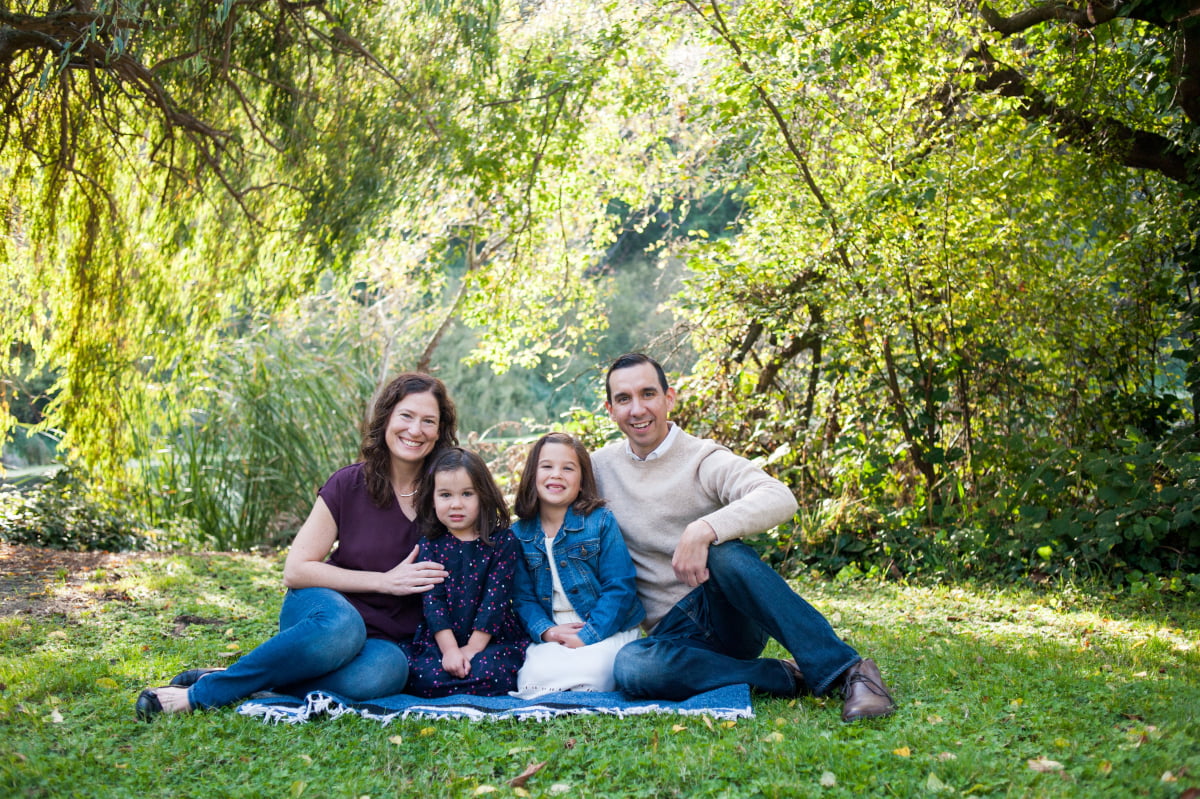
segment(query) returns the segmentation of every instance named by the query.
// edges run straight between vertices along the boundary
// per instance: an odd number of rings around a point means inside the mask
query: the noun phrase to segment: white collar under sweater
[[[680,428],[672,422],[668,422],[669,430],[663,441],[651,452],[644,458],[639,457],[634,453],[627,437],[625,440],[625,448],[627,453],[632,460],[639,461],[652,461],[661,457],[667,452],[679,435]]]

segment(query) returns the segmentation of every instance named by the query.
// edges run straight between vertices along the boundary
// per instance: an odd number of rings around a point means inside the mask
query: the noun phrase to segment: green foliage
[[[327,414],[339,432],[365,401],[363,388],[397,368],[426,368],[445,376],[464,408],[464,428],[498,439],[597,408],[598,371],[619,350],[651,349],[679,378],[678,422],[770,464],[811,509],[800,536],[783,531],[775,558],[823,546],[831,568],[1044,572],[1170,565],[1159,546],[1184,547],[1148,520],[1150,554],[1125,538],[1105,548],[1088,492],[1123,473],[1087,474],[1083,452],[1116,464],[1129,453],[1103,454],[1128,430],[1160,442],[1196,419],[1197,126],[1179,55],[1200,50],[1195,23],[1164,3],[1100,4],[1086,13],[1016,14],[1016,4],[890,6],[858,2],[511,3],[469,0],[364,5],[256,0],[230,4],[93,4],[104,26],[25,2],[20,24],[48,35],[7,50],[0,97],[6,108],[0,154],[4,234],[0,239],[0,368],[7,376],[0,408],[16,411],[11,387],[54,376],[47,422],[65,430],[65,445],[120,486],[144,475],[157,514],[195,518],[209,540],[243,546],[289,527],[344,449],[308,430],[295,414]],[[357,365],[329,381],[340,402],[307,396],[323,377],[295,354],[310,351],[286,320],[314,292],[350,293],[379,328],[340,340]],[[1148,501],[1152,470],[1136,468],[1126,502]],[[1165,446],[1144,457],[1176,470]],[[1057,478],[1058,498],[1029,477]],[[1039,539],[1056,522],[1055,545]]]
[[[199,389],[187,404],[188,412],[166,436],[151,438],[142,468],[148,506],[159,520],[188,519],[196,535],[190,545],[220,549],[242,549],[289,540],[314,503],[317,490],[334,470],[356,460],[364,412],[376,387],[380,342],[359,316],[337,317],[336,304],[327,299],[293,311],[296,318],[255,325],[243,338],[228,340],[226,358],[211,364],[208,374],[192,376]]]
[[[163,533],[148,526],[137,510],[118,497],[97,495],[86,477],[76,469],[63,468],[43,482],[23,489],[7,485],[0,486],[0,538],[14,544],[75,551],[120,551],[145,549],[166,544]]]
[[[1073,455],[1068,470],[1053,462],[1022,494],[1012,533],[1025,544],[1025,557],[1046,571],[1085,568],[1128,572],[1135,580],[1145,574],[1200,573],[1200,451],[1194,438],[1157,442],[1134,438],[1116,442],[1116,447]]]

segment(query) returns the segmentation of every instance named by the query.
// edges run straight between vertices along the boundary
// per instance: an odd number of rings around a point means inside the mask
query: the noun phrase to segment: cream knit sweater
[[[742,457],[711,440],[696,438],[682,431],[663,456],[646,462],[631,459],[623,439],[609,444],[592,456],[598,487],[617,520],[637,570],[638,592],[647,612],[643,627],[650,632],[669,609],[693,589],[676,578],[671,562],[676,545],[687,525],[701,518],[711,524],[719,543],[760,533],[790,519],[799,505],[787,487]]]

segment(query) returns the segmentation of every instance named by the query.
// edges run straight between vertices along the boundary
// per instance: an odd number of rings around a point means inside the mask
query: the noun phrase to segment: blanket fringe
[[[733,720],[753,717],[747,686],[736,686],[735,696],[721,706],[683,706],[679,703],[635,702],[589,704],[546,701],[544,696],[515,707],[483,707],[491,698],[471,697],[458,697],[458,703],[429,704],[410,696],[405,707],[392,709],[375,702],[353,702],[322,692],[311,692],[303,699],[273,697],[246,701],[236,709],[240,715],[261,719],[265,723],[299,724],[323,716],[334,718],[349,714],[387,724],[396,719],[419,718],[464,718],[474,721],[507,719],[545,721],[556,717],[572,715],[610,715],[619,718],[650,714],[672,714],[690,716],[706,715],[719,720]]]

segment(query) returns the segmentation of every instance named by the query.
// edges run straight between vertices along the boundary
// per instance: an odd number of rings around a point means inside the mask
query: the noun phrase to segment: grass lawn
[[[225,710],[139,723],[132,712],[135,694],[186,667],[221,664],[270,635],[282,595],[279,558],[209,553],[132,559],[73,578],[64,570],[8,587],[0,613],[0,797],[170,797],[617,796],[1153,796],[1200,797],[1200,599],[1114,600],[1069,586],[1039,591],[974,586],[936,587],[803,579],[797,586],[853,645],[878,661],[901,706],[893,718],[843,725],[839,701],[755,699],[755,718],[722,723],[693,717],[571,718],[542,722],[397,721],[387,726],[349,716],[297,726],[270,726]],[[508,784],[531,764],[545,764],[520,788]],[[14,613],[15,599],[32,600]]]

